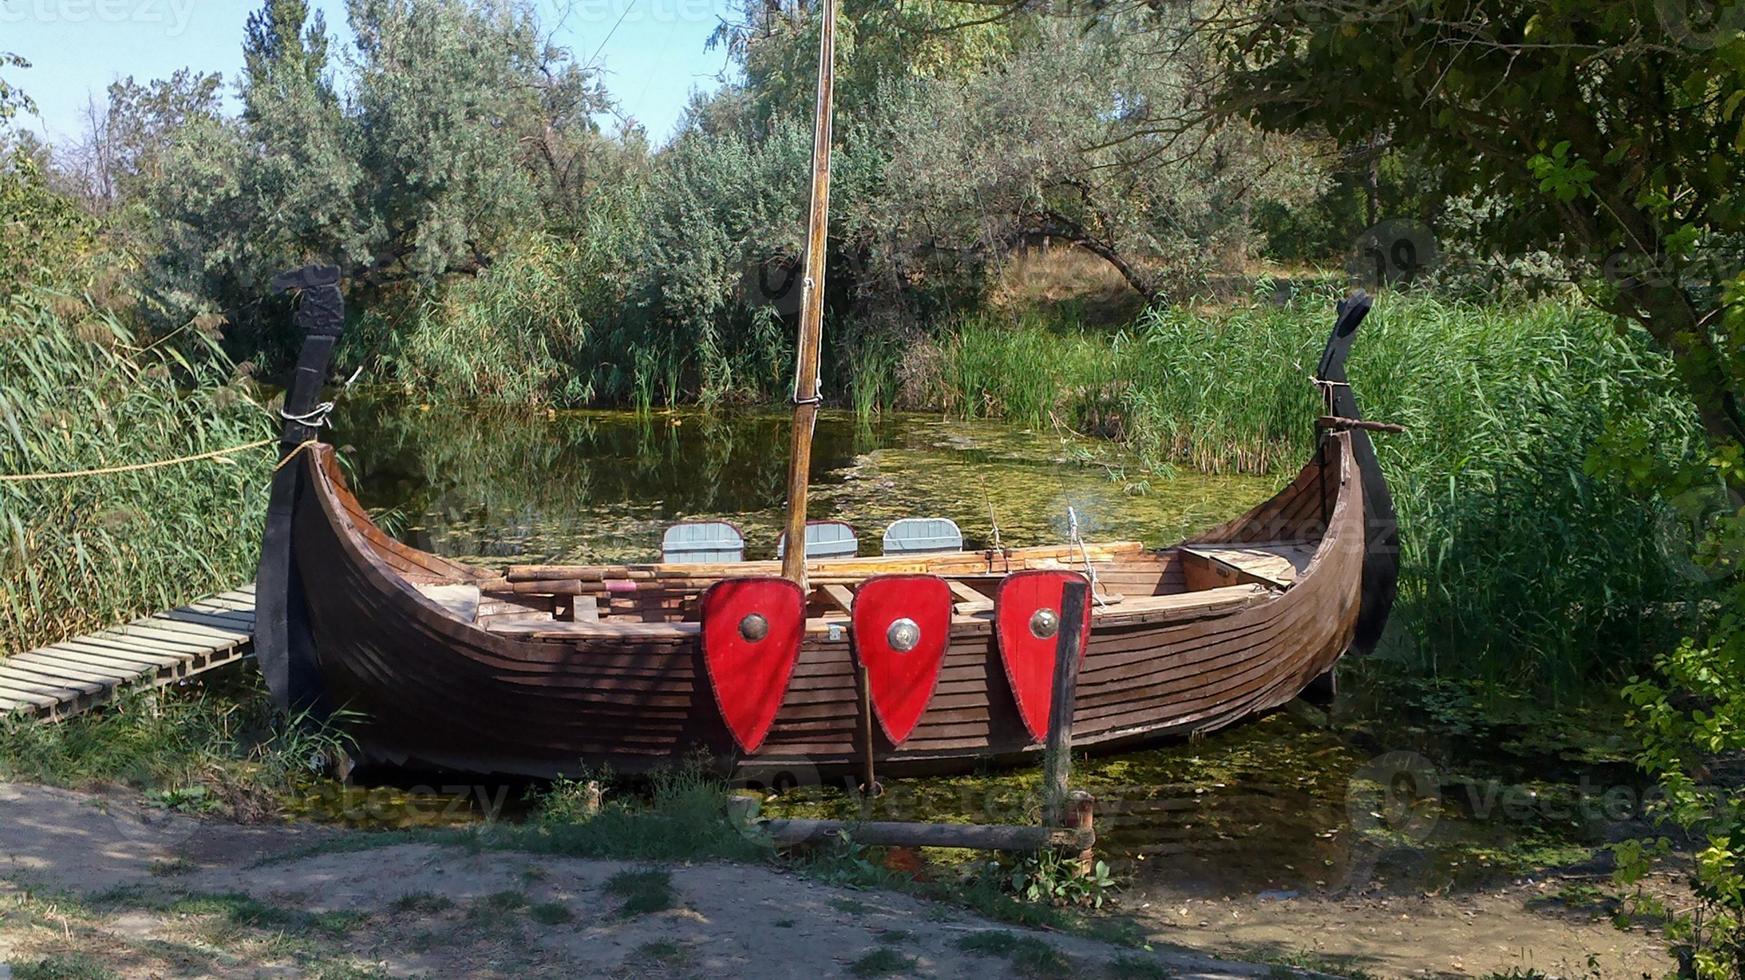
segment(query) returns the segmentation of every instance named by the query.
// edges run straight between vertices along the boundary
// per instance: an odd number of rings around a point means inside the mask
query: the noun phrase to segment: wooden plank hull
[[[845,616],[817,615],[810,619],[801,655],[767,741],[755,756],[738,759],[709,688],[694,621],[648,622],[581,633],[574,626],[546,639],[506,636],[457,618],[417,592],[420,582],[491,582],[489,573],[415,551],[381,534],[345,488],[324,447],[305,460],[308,482],[296,509],[295,556],[325,701],[359,716],[352,728],[363,760],[418,768],[549,776],[609,766],[620,773],[647,770],[700,751],[721,762],[833,772],[852,769],[860,751],[859,699]],[[1193,573],[1177,549],[1098,561],[1099,580],[1113,592],[1149,586],[1152,595],[1125,594],[1121,603],[1097,608],[1076,701],[1074,743],[1087,749],[1124,747],[1167,736],[1212,730],[1281,705],[1334,663],[1351,641],[1358,615],[1364,550],[1363,497],[1347,434],[1332,434],[1316,460],[1280,495],[1194,544],[1288,540],[1314,542],[1314,557],[1291,587],[1216,582],[1197,592],[1185,587]],[[1017,713],[986,612],[956,616],[938,687],[912,736],[899,748],[880,741],[873,747],[882,772],[952,771],[1037,752]],[[933,558],[948,570],[999,574],[1001,566],[1058,562],[1059,549]],[[815,565],[851,578],[864,559]]]

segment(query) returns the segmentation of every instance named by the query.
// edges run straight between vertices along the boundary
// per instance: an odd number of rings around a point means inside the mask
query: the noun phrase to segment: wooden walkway
[[[255,596],[253,584],[103,631],[0,659],[0,716],[15,712],[57,722],[113,698],[118,691],[165,686],[238,660],[251,653],[255,613]]]

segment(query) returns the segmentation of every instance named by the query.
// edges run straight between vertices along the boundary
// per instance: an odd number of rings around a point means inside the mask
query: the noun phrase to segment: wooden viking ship
[[[282,466],[275,477],[257,587],[257,656],[275,699],[285,710],[346,711],[358,761],[428,770],[547,777],[603,767],[637,773],[703,752],[725,767],[750,763],[848,773],[876,764],[880,773],[961,771],[1038,752],[1048,727],[1058,633],[1077,628],[1083,638],[1071,726],[1074,747],[1106,751],[1218,728],[1283,705],[1329,673],[1342,654],[1374,644],[1393,600],[1397,553],[1392,506],[1343,367],[1370,301],[1360,293],[1343,304],[1315,377],[1326,398],[1315,454],[1284,490],[1239,518],[1174,548],[1115,543],[824,558],[786,547],[781,561],[482,569],[414,549],[381,532],[347,488],[330,446],[320,443],[320,391],[344,317],[338,269],[311,267],[282,277],[279,286],[299,292],[304,348],[286,396]],[[811,241],[808,250],[787,541],[804,541],[806,471],[815,413],[828,176],[830,24],[821,57]],[[1062,623],[1062,597],[1069,581],[1088,582],[1093,599],[1079,623]]]

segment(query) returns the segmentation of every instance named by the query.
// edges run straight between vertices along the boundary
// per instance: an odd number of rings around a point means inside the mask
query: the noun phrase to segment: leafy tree
[[[493,0],[350,0],[347,13],[358,44],[345,65],[350,94],[342,101],[331,82],[324,28],[297,0],[268,0],[250,21],[240,120],[199,118],[180,128],[168,152],[170,161],[146,194],[162,243],[151,269],[158,301],[173,321],[203,310],[219,310],[247,326],[241,344],[265,343],[280,317],[257,304],[272,273],[313,258],[341,263],[355,287],[386,300],[399,285],[434,286],[449,274],[482,272],[516,235],[538,226],[542,206],[576,190],[586,169],[579,159],[597,133],[591,116],[606,103],[596,83],[566,53],[544,44],[531,5]]]
[[[4,129],[19,112],[33,112],[35,108],[34,103],[24,91],[0,76],[0,129]],[[15,54],[0,50],[0,68],[29,69],[30,62]]]
[[[1179,46],[1169,63],[1159,64],[1150,43],[1128,18],[1113,18],[1088,29],[1063,19],[1042,18],[1034,24],[1034,38],[1019,45],[1013,57],[962,85],[935,82],[922,86],[916,97],[932,118],[906,118],[884,135],[891,145],[891,195],[879,201],[880,220],[908,225],[914,237],[929,235],[936,245],[995,257],[1020,245],[1050,240],[1084,249],[1109,262],[1145,299],[1162,300],[1172,287],[1190,288],[1212,272],[1239,266],[1257,244],[1250,211],[1262,201],[1304,203],[1321,185],[1319,169],[1297,141],[1264,136],[1244,126],[1193,125],[1166,136],[1143,131],[1156,115],[1191,109],[1204,71],[1202,50]]]
[[[0,158],[0,221],[8,230],[0,239],[0,314],[9,313],[14,305],[40,287],[83,288],[85,266],[97,243],[96,222],[73,200],[52,190],[38,160],[20,146]]]
[[[251,79],[259,79],[270,71],[286,70],[296,73],[313,85],[324,85],[329,45],[324,14],[318,10],[311,20],[307,0],[266,0],[263,6],[250,15],[246,23],[244,47],[245,70]]]
[[[110,84],[105,102],[91,101],[87,109],[85,135],[67,154],[62,169],[73,179],[79,197],[99,213],[138,197],[141,187],[163,179],[165,156],[171,139],[194,120],[218,117],[221,75],[179,69],[171,77],[140,84],[132,77]]]
[[[1029,20],[1000,11],[989,16],[954,0],[915,0],[895,4],[878,0],[839,0],[836,78],[837,109],[845,119],[860,116],[877,97],[881,85],[896,78],[927,78],[967,82],[983,69],[1009,59],[1016,40],[1025,34]],[[746,77],[741,92],[748,96],[747,119],[762,129],[777,119],[808,118],[815,97],[820,20],[814,0],[742,0],[739,20],[723,22],[709,42],[725,48],[740,64]]]
[[[1738,344],[1745,331],[1745,282],[1739,269],[1745,235],[1745,193],[1738,178],[1737,156],[1745,147],[1745,2],[1731,0],[1708,5],[1668,0],[1398,0],[1360,5],[1324,0],[1233,7],[1210,15],[1205,25],[1219,33],[1225,65],[1223,109],[1274,130],[1316,127],[1347,143],[1381,130],[1438,164],[1448,192],[1480,198],[1491,213],[1483,230],[1500,251],[1555,248],[1588,274],[1588,291],[1602,307],[1638,322],[1673,356],[1712,443],[1723,449],[1745,439],[1745,361]]]
[[[838,73],[838,130],[844,137],[834,234],[853,274],[880,288],[875,306],[888,306],[891,290],[924,277],[936,281],[941,256],[975,273],[1014,249],[1048,240],[1083,248],[1106,260],[1146,299],[1159,300],[1173,287],[1190,287],[1214,270],[1240,263],[1258,242],[1251,232],[1253,209],[1264,201],[1302,202],[1321,186],[1321,174],[1299,140],[1263,136],[1244,126],[1212,127],[1203,121],[1165,137],[1146,128],[1157,115],[1185,113],[1204,100],[1208,53],[1197,43],[1178,44],[1162,58],[1148,33],[1161,15],[1145,12],[1113,15],[1088,27],[1073,18],[1035,15],[1013,7],[957,2],[890,5],[847,1],[842,4],[842,43]],[[817,42],[813,4],[755,2],[746,4],[744,22],[718,33],[743,64],[746,82],[692,111],[696,129],[764,133],[773,118],[808,118]]]

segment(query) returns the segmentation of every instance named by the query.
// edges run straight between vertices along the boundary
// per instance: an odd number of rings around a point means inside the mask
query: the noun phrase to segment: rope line
[[[329,424],[328,418],[335,407],[335,403],[330,401],[320,403],[306,413],[298,414],[290,413],[281,408],[278,413],[282,419],[306,425],[312,428],[322,428]]]
[[[128,473],[162,468],[234,455],[268,446],[278,442],[277,437],[234,447],[165,460],[74,471],[29,473],[25,474],[0,474],[0,483],[18,483],[80,478]]]
[[[312,447],[322,445],[319,439],[311,439],[303,442],[296,447],[282,459],[274,469],[275,474]]]

